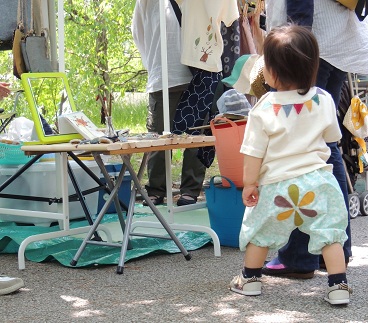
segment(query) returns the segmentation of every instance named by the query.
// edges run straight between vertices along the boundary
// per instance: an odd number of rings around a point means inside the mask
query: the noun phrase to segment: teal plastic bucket
[[[239,235],[245,209],[245,206],[242,201],[242,189],[236,187],[234,183],[229,179],[223,176],[215,176],[210,179],[209,187],[205,187],[206,200],[211,228],[216,232],[220,241],[220,245],[231,247],[239,247]],[[229,184],[229,186],[215,185],[214,182],[215,177],[221,177],[223,182],[225,179]]]

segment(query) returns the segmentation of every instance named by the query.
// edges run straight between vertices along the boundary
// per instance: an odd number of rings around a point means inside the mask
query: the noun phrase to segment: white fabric
[[[348,9],[335,1],[327,0],[314,1],[314,20],[312,30],[318,41],[320,49],[320,57],[332,65],[344,71],[352,73],[368,74],[368,26],[367,22],[360,22],[354,11]]]
[[[148,93],[154,92],[162,90],[161,44],[160,29],[160,15],[159,0],[137,0],[133,15],[132,32],[134,41],[141,55],[143,64],[148,72],[148,79],[146,89]],[[167,41],[168,73],[168,82],[169,88],[180,85],[187,84],[191,81],[192,76],[188,68],[180,63],[181,47],[180,26],[174,11],[168,0],[165,0],[166,8]]]
[[[286,7],[286,0],[266,0],[265,4],[266,14],[267,12],[266,23],[266,28],[268,32],[270,30],[274,27],[283,25],[287,22]]]
[[[195,67],[212,72],[218,72],[222,71],[221,57],[223,50],[223,40],[221,34],[221,21],[228,27],[239,17],[239,14],[236,0],[183,0],[181,8],[182,12],[182,31],[183,49],[181,57],[181,62],[186,65]]]
[[[368,75],[368,21],[360,22],[354,11],[348,9],[334,0],[314,0],[314,11],[312,31],[316,37],[319,45],[320,53],[320,57],[332,65],[343,71]],[[279,25],[286,23],[286,0],[266,0],[267,20],[267,30]]]
[[[245,130],[244,139],[240,151],[241,153],[263,159],[259,179],[260,185],[269,184],[296,177],[321,168],[331,171],[333,166],[325,163],[330,156],[330,150],[326,143],[336,142],[342,137],[337,120],[335,106],[330,94],[314,86],[307,94],[302,96],[295,91],[269,92],[263,96],[249,113],[248,120]],[[298,114],[295,104],[302,104],[301,110]],[[275,112],[280,105],[284,106],[276,113]]]

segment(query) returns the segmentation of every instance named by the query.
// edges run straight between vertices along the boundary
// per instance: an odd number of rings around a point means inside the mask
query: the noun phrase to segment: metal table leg
[[[125,169],[123,167],[114,186],[109,197],[102,208],[95,221],[70,264],[74,267],[88,244],[104,245],[122,248],[117,269],[117,274],[122,274],[123,271],[126,253],[129,246],[129,240],[130,236],[139,236],[160,238],[173,240],[183,254],[186,260],[190,260],[191,256],[184,247],[160,212],[152,202],[140,184],[140,179],[146,166],[149,153],[144,153],[143,158],[138,173],[135,172],[131,164],[129,155],[123,155],[121,156],[125,166],[130,174],[134,183],[132,189],[126,218],[125,227],[123,231],[123,239],[121,244],[115,243],[109,243],[96,241],[92,241],[91,238],[96,229],[100,223],[111,203],[116,200],[119,188],[124,178]],[[133,220],[135,201],[137,192],[139,192],[146,201],[159,221],[170,237],[158,235],[132,233],[131,228]],[[96,155],[96,161],[101,157]]]
[[[152,202],[147,194],[143,189],[140,184],[140,179],[147,162],[148,157],[150,153],[144,153],[141,165],[137,175],[134,170],[130,162],[129,156],[123,154],[122,158],[131,176],[134,183],[132,190],[131,195],[128,211],[127,213],[126,226],[124,233],[121,250],[121,253],[117,270],[118,275],[123,273],[125,257],[126,255],[127,245],[129,237],[134,235],[138,236],[152,237],[165,239],[169,239],[167,237],[149,234],[140,234],[132,233],[131,229],[133,218],[135,199],[137,191],[140,193],[164,228],[183,254],[186,260],[190,260],[191,256],[176,236],[171,228],[165,219],[157,208]]]

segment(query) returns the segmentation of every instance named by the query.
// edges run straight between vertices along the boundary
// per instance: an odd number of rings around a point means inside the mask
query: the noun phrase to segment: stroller
[[[349,204],[350,218],[355,218],[360,214],[366,216],[368,215],[368,201],[367,174],[365,168],[361,174],[359,162],[360,162],[359,153],[360,147],[358,143],[354,138],[354,135],[343,125],[343,121],[351,103],[351,100],[354,95],[352,76],[349,73],[348,77],[348,81],[344,83],[341,93],[341,97],[337,112],[338,120],[342,134],[342,138],[339,143],[346,174],[349,194],[348,197]],[[362,187],[362,182],[364,183],[363,188]]]

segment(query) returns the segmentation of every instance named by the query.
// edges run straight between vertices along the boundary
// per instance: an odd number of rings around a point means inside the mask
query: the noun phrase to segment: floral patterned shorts
[[[279,249],[286,244],[292,231],[296,228],[310,236],[308,251],[313,254],[321,254],[321,249],[326,245],[337,243],[343,244],[347,239],[346,230],[348,223],[348,215],[343,196],[338,183],[332,173],[324,170],[317,170],[298,177],[276,183],[265,185],[259,188],[260,192],[259,202],[256,206],[246,208],[240,233],[239,241],[240,249],[244,251],[248,243],[272,249]]]

